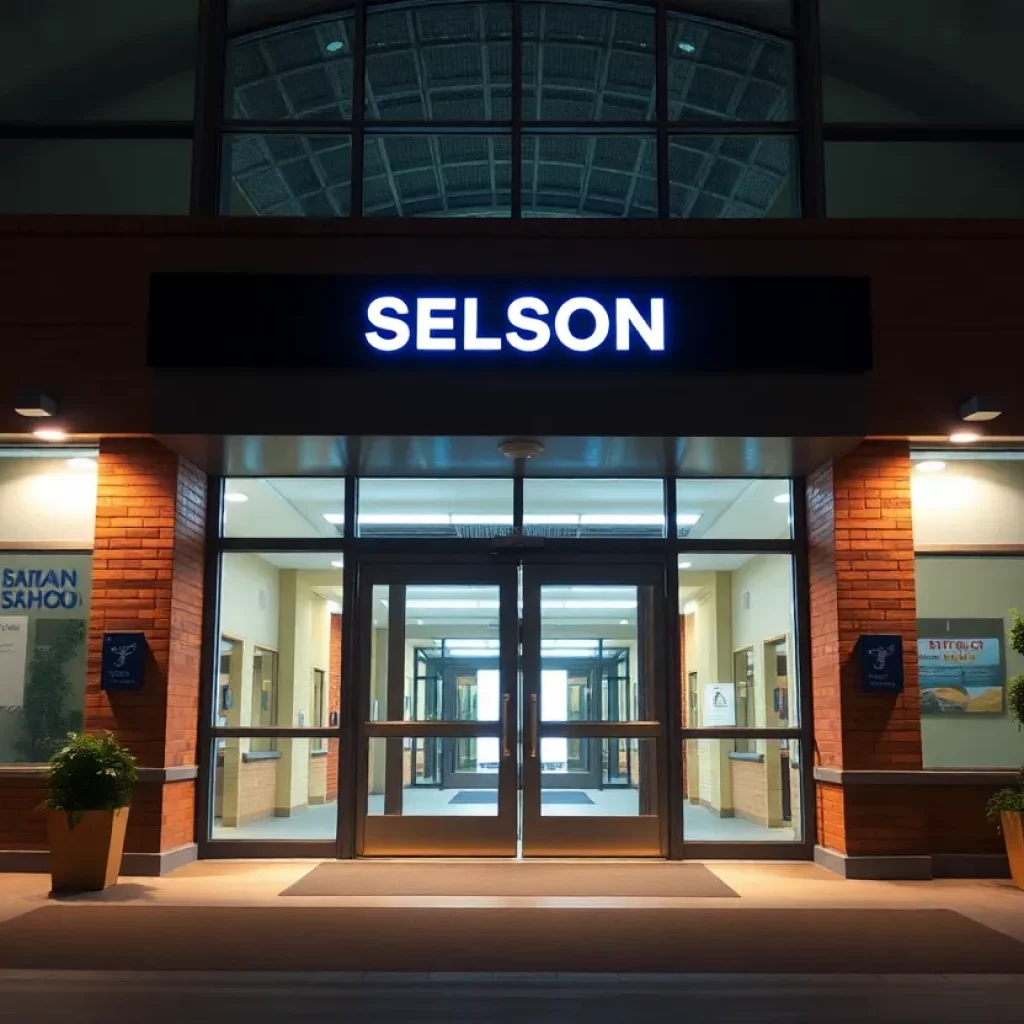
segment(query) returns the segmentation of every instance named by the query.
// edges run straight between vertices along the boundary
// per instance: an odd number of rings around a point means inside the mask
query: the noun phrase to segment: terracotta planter
[[[1001,811],[1001,827],[1004,838],[1013,880],[1017,887],[1024,890],[1024,812],[1017,812]]]
[[[98,891],[115,884],[120,870],[129,807],[111,811],[85,811],[73,829],[69,827],[66,813],[62,811],[48,811],[48,819],[52,888],[54,892]]]

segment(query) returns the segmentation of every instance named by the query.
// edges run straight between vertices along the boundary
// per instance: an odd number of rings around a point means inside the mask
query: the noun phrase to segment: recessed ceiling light
[[[789,504],[791,500],[790,494],[788,492],[777,495],[773,499],[775,503],[780,504]]]
[[[324,513],[323,517],[330,525],[340,525],[344,523],[344,513]]]
[[[630,620],[624,619],[620,620],[619,619],[619,624],[622,625],[628,625]]]
[[[925,460],[916,465],[917,470],[926,473],[933,473],[940,472],[946,469],[946,463],[938,460]]]
[[[678,41],[678,47],[679,51],[686,54],[692,54],[696,52],[696,46],[690,42],[684,41]]]
[[[74,457],[67,460],[67,465],[72,469],[80,471],[91,471],[97,469],[97,462],[95,458],[79,457]]]
[[[423,619],[418,619],[416,620],[415,621],[417,626],[422,626],[425,624]]]
[[[692,513],[682,512],[677,514],[677,525],[682,526],[692,526],[699,522],[701,515],[697,513]]]
[[[249,500],[248,496],[240,492],[227,492],[224,496],[224,501],[232,503],[243,503]]]
[[[332,40],[325,45],[326,52],[333,54],[342,51],[344,48],[344,42],[339,40]]]
[[[331,562],[331,567],[340,569],[343,568],[344,564],[342,560],[336,560]]]
[[[680,570],[684,570],[692,568],[693,563],[688,561],[681,561],[678,563],[678,567]]]
[[[37,439],[48,442],[61,442],[67,439],[67,432],[61,429],[55,428],[42,428],[34,431],[34,435]]]
[[[977,442],[981,439],[981,435],[975,432],[965,431],[961,431],[950,434],[949,441],[954,444],[969,444]]]

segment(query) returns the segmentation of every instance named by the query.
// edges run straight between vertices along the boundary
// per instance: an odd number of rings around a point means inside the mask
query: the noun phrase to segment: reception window
[[[932,768],[1019,768],[1024,758],[1024,737],[1008,712],[1007,693],[1011,679],[1024,671],[1024,659],[1010,648],[1008,638],[1014,610],[1024,607],[1024,452],[921,451],[913,454],[912,491],[918,626],[918,651],[924,767]]]
[[[7,450],[0,451],[0,764],[45,762],[63,743],[68,732],[82,728],[86,677],[86,656],[97,482],[96,450]]]

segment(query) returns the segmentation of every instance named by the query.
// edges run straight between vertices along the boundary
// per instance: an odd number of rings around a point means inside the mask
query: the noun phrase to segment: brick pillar
[[[85,725],[87,731],[112,730],[136,757],[141,776],[129,819],[126,853],[126,872],[156,873],[170,862],[159,855],[184,848],[176,859],[186,858],[194,837],[196,742],[198,720],[206,500],[206,476],[158,442],[148,439],[110,439],[100,443],[92,600],[90,614]],[[145,632],[149,656],[141,692],[109,694],[99,688],[103,632],[111,631]]]
[[[328,695],[329,723],[333,714],[340,715],[340,704],[342,661],[342,615],[333,613],[330,618],[330,655],[328,685]],[[326,800],[329,802],[337,799],[338,789],[339,757],[339,745],[337,739],[330,739],[328,744]]]
[[[914,770],[922,767],[919,697],[916,648],[916,602],[910,488],[909,446],[903,442],[865,442],[851,453],[820,468],[809,479],[807,488],[815,763],[824,768],[843,770]],[[855,793],[838,785],[819,783],[817,789],[819,844],[847,854],[913,852],[924,828],[914,806],[892,805],[893,792],[877,787],[860,787]],[[860,634],[893,633],[903,637],[905,691],[899,696],[868,695],[861,691],[854,650]]]

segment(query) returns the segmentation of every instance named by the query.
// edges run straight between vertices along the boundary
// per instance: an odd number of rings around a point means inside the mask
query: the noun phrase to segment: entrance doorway
[[[523,560],[503,563],[406,564],[387,562],[364,564],[359,575],[357,680],[360,694],[357,792],[365,804],[358,812],[356,853],[364,855],[664,856],[668,853],[665,796],[665,655],[656,639],[664,639],[665,565],[568,565]]]

